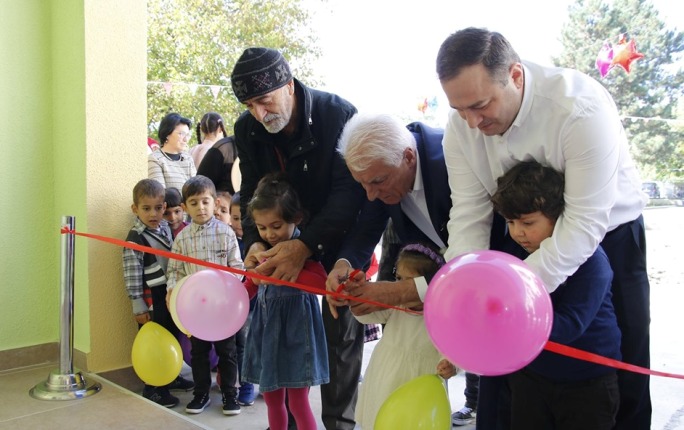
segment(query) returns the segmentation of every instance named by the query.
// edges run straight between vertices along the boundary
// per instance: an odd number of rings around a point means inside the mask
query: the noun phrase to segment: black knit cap
[[[271,48],[253,47],[245,50],[237,62],[233,70],[231,77],[231,84],[235,95],[240,102],[263,95],[286,85],[292,79],[292,75],[289,65],[281,53]]]

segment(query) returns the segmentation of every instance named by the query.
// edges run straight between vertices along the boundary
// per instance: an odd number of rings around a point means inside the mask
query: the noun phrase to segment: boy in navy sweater
[[[522,429],[591,428],[596,430],[611,429],[614,425],[619,403],[619,396],[616,371],[612,368],[560,355],[543,350],[540,355],[526,367],[508,376],[507,380],[511,391],[511,429]],[[620,346],[621,335],[612,303],[611,284],[613,274],[607,257],[600,245],[595,253],[571,276],[550,295],[553,306],[554,317],[550,340],[617,360],[621,359]],[[497,190],[491,198],[494,209],[505,218],[510,236],[514,241],[506,251],[523,259],[540,248],[544,240],[551,237],[557,220],[564,208],[564,174],[534,162],[520,162],[497,180]]]

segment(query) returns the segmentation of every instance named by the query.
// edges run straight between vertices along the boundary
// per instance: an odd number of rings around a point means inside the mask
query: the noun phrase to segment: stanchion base
[[[41,400],[70,400],[82,398],[98,393],[101,389],[101,384],[96,382],[88,386],[86,380],[80,372],[72,374],[60,374],[58,370],[54,370],[49,375],[47,381],[39,383],[28,392],[32,397]]]

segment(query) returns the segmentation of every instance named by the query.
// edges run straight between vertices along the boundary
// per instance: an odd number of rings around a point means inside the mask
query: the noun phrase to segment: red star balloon
[[[613,47],[613,56],[611,64],[614,66],[618,65],[624,69],[628,74],[630,71],[631,63],[636,60],[645,57],[642,53],[637,52],[636,44],[634,38],[628,42],[625,42],[622,34],[621,36],[619,44]]]

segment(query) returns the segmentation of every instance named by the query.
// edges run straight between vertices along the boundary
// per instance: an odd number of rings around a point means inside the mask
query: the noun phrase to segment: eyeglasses
[[[189,139],[192,135],[192,133],[190,132],[184,132],[182,131],[178,133],[181,139]]]

